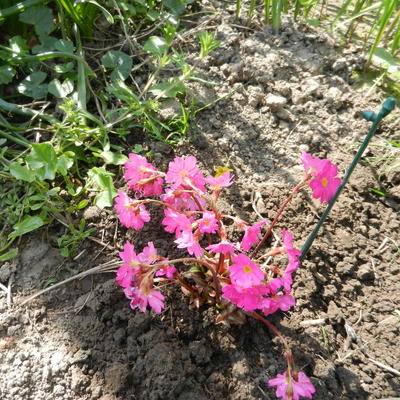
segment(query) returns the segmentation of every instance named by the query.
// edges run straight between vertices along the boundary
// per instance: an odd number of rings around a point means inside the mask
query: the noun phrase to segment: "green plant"
[[[66,258],[74,256],[78,252],[79,247],[82,243],[96,228],[92,228],[85,230],[86,226],[86,223],[84,219],[81,219],[77,228],[72,224],[68,225],[69,231],[61,236],[57,239],[57,243],[61,250],[61,255]]]

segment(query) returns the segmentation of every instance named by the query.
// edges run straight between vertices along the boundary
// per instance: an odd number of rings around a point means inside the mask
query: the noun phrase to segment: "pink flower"
[[[285,292],[285,280],[281,278],[277,278],[267,283],[268,293],[269,297],[264,298],[262,303],[261,310],[266,316],[275,312],[279,309],[283,311],[288,311],[291,307],[295,305],[295,299],[290,295]]]
[[[305,397],[311,399],[312,395],[316,391],[313,385],[308,377],[302,372],[298,372],[296,377],[289,374],[287,370],[282,374],[278,374],[276,378],[269,380],[268,385],[271,386],[277,386],[276,392],[276,396],[282,398],[282,400],[299,400],[300,396]]]
[[[328,163],[325,166],[322,171],[320,171],[316,177],[311,181],[309,185],[313,190],[313,198],[319,198],[321,203],[325,202],[328,203],[332,198],[340,185],[341,181],[340,179],[336,177],[338,171],[337,166],[333,165],[328,159]]]
[[[188,218],[183,214],[177,212],[167,207],[164,211],[165,218],[162,221],[162,225],[164,225],[164,229],[168,232],[172,233],[177,232],[181,230],[192,230],[192,224],[189,218]]]
[[[142,263],[152,264],[161,258],[157,255],[157,251],[154,246],[153,242],[148,242],[148,244],[138,256],[139,258]]]
[[[137,230],[139,230],[143,227],[144,223],[150,221],[150,215],[143,204],[130,198],[124,191],[118,190],[118,195],[115,199],[115,203],[114,207],[118,214],[120,220],[123,225],[128,228],[132,227]]]
[[[282,229],[282,235],[284,247],[285,250],[288,255],[289,261],[294,261],[298,260],[298,257],[301,256],[301,251],[297,249],[294,248],[292,243],[293,237],[291,233],[284,229]]]
[[[158,290],[150,289],[149,293],[145,294],[141,293],[140,289],[135,287],[129,287],[124,290],[125,296],[129,299],[131,299],[130,305],[132,309],[138,308],[142,312],[146,312],[148,305],[152,308],[155,313],[160,313],[164,307],[164,302],[163,304],[164,297]]]
[[[203,255],[204,251],[201,247],[198,242],[195,238],[192,231],[190,230],[184,230],[179,233],[176,234],[177,238],[174,242],[177,244],[177,248],[186,248],[190,255],[194,255],[195,257],[199,257]]]
[[[160,268],[155,274],[155,276],[165,276],[169,279],[173,279],[175,272],[176,274],[176,269],[174,266],[170,265],[164,265],[160,267]]]
[[[135,154],[129,154],[129,160],[124,164],[125,168],[124,178],[128,181],[129,188],[142,193],[146,197],[161,194],[163,182],[162,173],[155,168],[152,164],[148,163],[145,157]]]
[[[178,189],[177,190],[167,189],[164,194],[160,196],[162,201],[172,206],[175,210],[180,211],[200,211],[199,203],[204,209],[207,205],[206,201],[202,198],[198,196],[194,195],[195,201],[190,193],[184,192]]]
[[[136,270],[126,265],[123,265],[118,268],[116,275],[116,280],[119,285],[124,288],[130,287],[131,286],[134,279],[134,277]]]
[[[235,246],[232,244],[226,241],[221,241],[220,243],[216,244],[210,245],[205,249],[209,251],[209,252],[213,254],[217,253],[221,253],[224,255],[229,254],[233,255],[236,250],[237,250]]]
[[[233,178],[230,173],[229,171],[225,171],[222,175],[215,177],[210,176],[205,179],[206,183],[210,184],[212,186],[217,190],[221,190],[222,187],[228,187],[232,185],[233,183]]]
[[[259,236],[261,232],[261,228],[265,223],[264,219],[254,225],[245,227],[245,233],[242,239],[241,245],[243,250],[245,251],[249,251],[253,244],[258,242],[259,240],[258,234]]]
[[[124,261],[124,264],[117,270],[116,279],[119,285],[125,288],[131,286],[132,282],[134,281],[134,277],[138,270],[139,265],[140,261],[138,257],[135,252],[134,247],[131,243],[127,242],[126,241],[123,251],[119,253],[120,258]]]
[[[245,254],[240,254],[232,259],[233,263],[229,268],[230,276],[232,283],[243,288],[248,288],[252,286],[258,285],[264,278],[264,272],[251,260]]]
[[[303,152],[302,155],[302,161],[306,172],[310,174],[315,176],[321,172],[325,166],[325,165],[330,161],[326,159],[322,159],[315,157],[315,158],[311,156],[311,154]]]
[[[256,309],[261,307],[263,298],[262,297],[265,293],[265,287],[260,286],[245,288],[232,284],[231,285],[227,285],[222,288],[222,296],[246,311],[252,311]]]
[[[194,186],[204,192],[205,191],[204,182],[205,184],[205,179],[203,175],[199,169],[197,165],[197,159],[193,156],[188,156],[184,157],[176,157],[174,161],[170,162],[166,177],[166,182],[173,184],[170,188],[175,189],[182,187],[186,188]]]
[[[203,216],[202,218],[198,220],[199,227],[199,231],[202,233],[214,233],[217,231],[218,227],[218,223],[214,213],[209,211],[205,211],[203,212]]]

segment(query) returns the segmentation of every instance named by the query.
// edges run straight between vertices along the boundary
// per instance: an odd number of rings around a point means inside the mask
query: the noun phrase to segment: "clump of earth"
[[[74,260],[62,259],[51,237],[63,228],[55,227],[21,242],[19,258],[0,266],[0,282],[11,291],[8,297],[2,290],[0,300],[0,398],[7,400],[77,399],[126,400],[259,400],[275,398],[274,389],[267,386],[267,381],[286,370],[281,345],[269,330],[257,321],[250,320],[243,326],[214,325],[215,311],[205,306],[196,309],[179,290],[168,289],[165,312],[158,315],[133,311],[115,281],[115,272],[92,273],[59,286],[21,305],[31,295],[49,285],[109,262],[114,271],[123,242],[130,240],[139,250],[151,239],[164,257],[173,251],[171,237],[160,229],[159,214],[139,232],[116,228],[116,217],[112,211],[89,207],[83,215],[89,226],[96,227],[95,238],[84,243]],[[338,165],[342,177],[370,124],[360,116],[364,109],[378,111],[382,102],[380,95],[355,90],[351,71],[363,63],[363,56],[358,48],[340,49],[333,40],[321,32],[289,20],[285,21],[280,32],[275,34],[269,27],[242,28],[235,19],[230,5],[206,23],[223,43],[200,66],[199,77],[217,84],[212,86],[190,82],[189,95],[203,105],[235,91],[198,114],[189,136],[176,149],[147,140],[143,146],[154,153],[153,164],[162,168],[177,155],[195,154],[205,173],[213,173],[215,165],[233,169],[235,184],[226,190],[224,207],[252,223],[259,220],[253,207],[267,220],[271,221],[280,204],[303,174],[300,156],[303,151],[331,160]],[[400,353],[399,206],[398,175],[392,174],[385,182],[389,197],[376,196],[370,188],[381,188],[382,180],[365,158],[356,169],[296,276],[293,294],[298,304],[291,311],[269,317],[290,340],[297,365],[310,377],[317,390],[314,399],[382,399],[400,396],[400,379],[398,372]],[[301,248],[323,210],[322,206],[306,190],[292,201],[275,230],[285,228],[294,234],[296,247]],[[383,124],[373,142],[385,137],[395,139],[396,120],[393,116]],[[374,155],[375,147],[371,145],[367,155]]]

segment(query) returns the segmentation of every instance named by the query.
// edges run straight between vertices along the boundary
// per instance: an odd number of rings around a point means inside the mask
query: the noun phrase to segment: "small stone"
[[[330,301],[328,305],[327,315],[330,320],[334,322],[339,322],[343,320],[344,316],[342,312],[336,304],[332,301]]]
[[[265,99],[265,104],[270,108],[272,112],[278,112],[282,110],[287,103],[287,99],[284,97],[276,95],[270,94],[268,94]]]
[[[161,120],[164,121],[168,121],[174,118],[180,118],[181,116],[181,107],[179,102],[175,99],[167,99],[160,104],[159,115]]]
[[[346,69],[347,65],[347,63],[346,58],[342,57],[342,58],[337,59],[332,66],[333,71],[337,72],[342,70]]]
[[[371,265],[367,264],[365,264],[360,267],[357,272],[357,278],[363,281],[367,281],[374,280],[375,278],[374,270],[373,269]]]

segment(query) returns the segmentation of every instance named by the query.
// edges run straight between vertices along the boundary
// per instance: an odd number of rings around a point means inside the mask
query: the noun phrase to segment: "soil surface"
[[[132,311],[120,288],[116,285],[114,272],[92,273],[53,289],[21,306],[23,301],[48,285],[110,262],[109,268],[115,270],[122,244],[129,239],[139,250],[151,239],[162,256],[172,255],[172,238],[161,230],[157,212],[140,233],[117,227],[115,212],[89,207],[83,215],[89,225],[97,228],[93,238],[82,244],[81,253],[73,260],[62,259],[52,237],[62,232],[60,228],[40,232],[20,244],[20,258],[0,266],[0,282],[12,291],[9,297],[2,291],[0,297],[0,398],[6,400],[78,399],[125,400],[260,400],[277,398],[266,382],[286,369],[281,346],[271,332],[258,321],[250,320],[243,326],[214,325],[215,311],[204,306],[197,309],[178,290],[168,289],[165,311],[158,315]],[[163,169],[175,155],[196,155],[204,172],[213,173],[215,165],[233,168],[236,183],[226,190],[224,207],[253,223],[259,220],[252,206],[265,218],[271,220],[280,204],[303,174],[300,156],[303,150],[337,163],[342,177],[370,124],[360,116],[364,109],[379,111],[382,100],[377,94],[354,90],[351,70],[362,64],[361,52],[355,48],[340,50],[334,41],[320,32],[287,20],[278,35],[268,27],[244,28],[235,20],[231,6],[206,21],[223,43],[201,64],[199,77],[217,85],[190,84],[191,96],[201,104],[206,104],[236,89],[234,93],[199,114],[188,138],[174,149],[161,143],[147,142],[143,146],[154,153],[153,164]],[[400,238],[398,172],[379,176],[365,158],[358,166],[296,276],[293,292],[298,304],[289,312],[268,317],[290,339],[297,365],[310,377],[317,391],[313,399],[386,399],[400,396],[400,314],[399,246]],[[293,200],[276,228],[278,235],[283,227],[294,233],[296,247],[301,248],[324,208],[305,190]],[[379,143],[383,137],[399,140],[398,122],[397,110],[384,123],[372,143]],[[389,197],[376,196],[369,188],[379,189],[384,184]],[[370,145],[367,156],[378,155],[376,148]]]

